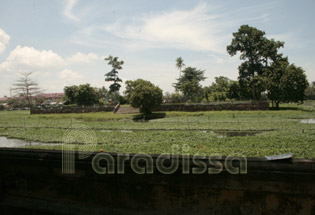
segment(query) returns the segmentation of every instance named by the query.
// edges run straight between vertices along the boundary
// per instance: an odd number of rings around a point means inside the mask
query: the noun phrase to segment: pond
[[[304,119],[299,122],[303,123],[307,123],[306,124],[310,123],[311,124],[315,124],[315,119]]]
[[[48,146],[56,145],[60,145],[60,143],[45,143],[29,141],[22,140],[16,139],[12,139],[4,137],[0,137],[0,148],[3,147],[21,147],[29,146],[44,145],[50,145]]]
[[[263,131],[224,131],[206,130],[180,130],[181,131],[185,132],[190,131],[194,131],[204,133],[213,133],[216,137],[220,138],[227,137],[239,137],[254,136],[262,132]],[[100,130],[100,132],[105,132],[103,133],[110,132],[117,132],[128,133],[136,132],[155,131],[166,131],[164,130],[144,130],[138,129],[140,130]],[[179,130],[174,130],[175,131],[169,130],[167,131],[169,132],[173,132],[177,131],[178,132]]]
[[[254,136],[262,132],[258,131],[213,131],[216,135],[218,138],[231,137],[241,137]]]
[[[118,130],[100,130],[100,132],[104,133],[111,132],[115,132],[130,133],[135,131],[131,130],[120,130],[116,129]],[[138,131],[142,131],[144,130],[140,130]]]

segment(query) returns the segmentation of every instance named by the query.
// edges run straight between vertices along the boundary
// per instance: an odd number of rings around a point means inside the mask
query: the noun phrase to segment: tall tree
[[[178,90],[183,93],[183,95],[187,101],[189,100],[193,102],[197,102],[201,100],[203,97],[203,89],[201,85],[200,86],[200,81],[202,81],[206,79],[206,77],[204,77],[204,71],[196,68],[191,67],[187,67],[181,72],[183,73],[178,80],[179,81],[172,86],[174,86],[176,90]]]
[[[262,92],[266,90],[266,80],[264,76],[263,77],[264,69],[267,67],[277,58],[277,52],[280,47],[283,47],[284,43],[279,41],[269,40],[265,37],[265,32],[253,27],[246,25],[242,25],[237,32],[233,33],[233,38],[231,44],[227,48],[227,52],[232,56],[236,55],[239,51],[240,55],[240,59],[244,61],[239,67],[239,82],[243,92],[246,92],[246,88],[251,89],[251,99],[259,99]]]
[[[284,75],[289,64],[288,59],[282,57],[280,55],[278,59],[273,61],[269,66],[265,68],[264,76],[266,77],[267,81],[266,88],[267,86],[267,93],[268,97],[272,102],[272,106],[277,108],[278,109],[279,108],[279,104],[283,101],[283,95],[284,93],[281,87],[281,82],[283,75]]]
[[[118,77],[118,73],[122,68],[123,63],[124,65],[124,61],[120,61],[119,62],[118,57],[113,57],[110,55],[109,57],[105,58],[105,61],[108,61],[108,64],[112,66],[112,70],[104,75],[106,76],[105,81],[109,82],[113,82],[109,87],[109,93],[113,93],[116,95],[115,97],[116,99],[114,100],[117,100],[117,94],[119,92],[121,85],[118,83],[123,81]]]
[[[286,68],[286,72],[284,74],[281,79],[281,87],[283,94],[282,102],[292,102],[303,103],[303,102],[305,98],[305,91],[309,84],[306,77],[304,70],[300,67],[296,67],[293,63]]]
[[[27,72],[29,73],[19,73],[21,77],[12,85],[15,86],[11,89],[15,92],[16,95],[24,97],[27,102],[27,104],[30,108],[32,105],[32,98],[37,95],[41,94],[44,91],[39,87],[38,83],[31,79],[30,76],[34,73],[30,72]]]
[[[183,68],[185,65],[183,62],[184,62],[182,58],[183,57],[178,57],[176,60],[176,66],[179,70],[179,78],[181,76],[181,72]]]

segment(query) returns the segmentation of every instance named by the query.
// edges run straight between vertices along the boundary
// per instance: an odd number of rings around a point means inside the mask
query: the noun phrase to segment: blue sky
[[[231,57],[226,53],[226,47],[231,41],[233,32],[237,31],[240,25],[247,24],[266,32],[267,37],[285,42],[285,47],[280,51],[289,57],[289,61],[303,68],[306,72],[309,81],[315,81],[315,39],[314,16],[315,0],[284,0],[260,1],[246,0],[214,1],[162,0],[156,1],[132,0],[92,0],[88,1],[78,0],[67,0],[63,1],[51,0],[2,0],[0,11],[0,96],[10,95],[10,87],[18,77],[18,72],[33,72],[32,76],[47,93],[56,92],[62,92],[64,86],[69,85],[89,83],[95,87],[110,86],[104,80],[104,74],[111,70],[103,58],[109,55],[117,56],[125,62],[123,71],[119,73],[123,81],[141,78],[148,80],[161,87],[164,92],[174,92],[172,85],[178,77],[178,72],[175,66],[175,59],[181,55],[186,66],[193,66],[205,70],[206,80],[201,84],[209,86],[216,76],[225,76],[236,80],[238,76],[238,66],[241,62],[237,56]]]

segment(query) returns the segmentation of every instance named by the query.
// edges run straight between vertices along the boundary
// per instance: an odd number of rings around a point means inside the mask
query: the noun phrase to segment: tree
[[[311,100],[315,100],[315,82],[312,82],[306,90],[305,93],[306,98]]]
[[[267,81],[263,75],[264,69],[268,67],[273,61],[277,59],[278,53],[277,53],[279,48],[283,47],[284,43],[279,41],[272,40],[268,40],[265,36],[265,32],[249,26],[247,25],[242,25],[237,32],[233,33],[233,38],[231,44],[227,48],[227,52],[232,56],[233,56],[240,52],[240,59],[245,61],[239,66],[239,81],[242,92],[246,92],[248,87],[251,91],[250,97],[253,99],[259,99],[262,92],[266,90],[266,81]],[[244,95],[244,97],[248,97],[250,95]]]
[[[168,92],[166,93],[165,93],[164,97],[163,95],[164,102],[173,103],[180,103],[184,101],[183,95],[177,92],[170,93]]]
[[[78,105],[90,105],[97,104],[99,99],[99,95],[97,92],[96,88],[90,86],[90,84],[85,84],[83,85],[79,85],[78,89],[77,102]]]
[[[241,52],[240,59],[245,61],[239,66],[239,80],[241,96],[247,98],[259,99],[261,92],[267,91],[268,97],[276,107],[278,110],[280,102],[303,102],[305,97],[304,92],[308,84],[303,69],[288,62],[288,58],[278,53],[278,49],[284,46],[284,42],[266,39],[264,32],[244,24],[237,32],[233,33],[233,37],[231,44],[227,48],[228,53],[233,57],[237,52]],[[247,93],[249,88],[251,92],[251,95]]]
[[[205,86],[203,89],[204,98],[205,98],[208,103],[209,101],[209,97],[211,93],[211,90],[209,86]]]
[[[228,91],[227,96],[230,99],[234,99],[239,100],[241,97],[241,93],[240,86],[238,81],[235,81],[231,80],[230,82]]]
[[[292,64],[287,67],[285,72],[281,79],[281,89],[283,93],[283,96],[282,101],[285,102],[292,102],[303,103],[303,102],[305,98],[305,91],[309,84],[306,77],[304,70],[300,67],[298,67],[293,64]]]
[[[219,76],[221,77],[215,77],[215,82],[211,84],[212,85],[208,87],[209,91],[209,93],[215,101],[225,101],[227,98],[232,99],[240,99],[240,89],[239,84],[237,81],[233,81],[223,76]]]
[[[75,85],[71,86],[68,86],[64,87],[64,96],[65,104],[77,104],[78,90],[79,87]]]
[[[100,98],[106,98],[107,94],[108,96],[108,91],[104,86],[102,87],[97,89],[97,91],[99,95]]]
[[[90,84],[83,84],[85,85],[73,86],[66,86],[64,89],[66,104],[88,105],[90,105],[97,104],[99,99],[100,98],[96,88],[91,87]]]
[[[267,84],[267,93],[268,97],[272,102],[272,106],[278,109],[281,102],[293,102],[302,103],[305,98],[305,91],[308,86],[308,84],[305,73],[303,69],[299,67],[297,67],[293,64],[289,64],[288,59],[284,58],[279,54],[276,61],[275,59],[270,66],[265,69],[264,75],[268,81]]]
[[[118,71],[122,69],[122,65],[124,64],[124,61],[120,61],[119,62],[118,57],[113,57],[110,55],[109,57],[105,58],[105,61],[108,61],[108,65],[110,65],[112,66],[112,70],[104,75],[106,76],[105,81],[109,82],[113,82],[109,87],[109,93],[114,93],[115,95],[119,92],[121,85],[118,83],[123,81],[118,77]],[[115,97],[117,97],[116,95]]]
[[[163,97],[163,93],[161,89],[150,82],[142,79],[138,79],[134,81],[126,81],[126,89],[125,93],[127,98],[129,99],[129,102],[133,108],[139,108],[141,112],[145,114],[149,114],[151,113],[153,108],[158,106],[162,103]]]
[[[178,82],[173,85],[175,89],[180,91],[183,95],[186,100],[186,102],[189,100],[193,102],[198,102],[202,100],[203,96],[203,89],[201,85],[200,86],[200,81],[202,81],[206,79],[206,77],[204,77],[204,71],[196,68],[190,67],[186,67],[182,72],[182,74],[178,80]]]
[[[180,57],[179,56],[176,60],[176,66],[179,70],[179,78],[181,75],[182,68],[186,65],[183,63],[183,59]]]
[[[267,86],[266,84],[268,98],[272,101],[272,106],[274,107],[275,106],[277,110],[279,108],[279,104],[283,101],[283,96],[284,92],[281,87],[281,80],[286,71],[287,68],[289,64],[288,59],[286,58],[279,57],[279,59],[274,61],[269,67],[265,68],[265,70],[264,74],[268,81],[267,82]]]
[[[218,77],[215,77],[215,81],[210,87],[211,96],[213,97],[215,101],[225,101],[227,97],[229,86],[229,84],[230,80],[226,77],[222,76]]]
[[[30,77],[32,74],[32,72],[28,72],[30,73],[18,73],[22,76],[16,81],[17,82],[13,84],[14,88],[11,89],[19,96],[22,97],[24,97],[27,102],[27,106],[30,107],[34,104],[32,104],[33,97],[42,93],[44,91],[39,87],[38,83],[31,79]]]

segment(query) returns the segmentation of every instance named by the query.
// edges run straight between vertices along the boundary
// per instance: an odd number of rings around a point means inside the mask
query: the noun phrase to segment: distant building
[[[48,94],[42,94],[37,97],[40,97],[44,99],[41,104],[43,106],[51,106],[55,107],[58,106],[62,106],[63,102],[60,101],[63,99],[64,93],[50,93]]]
[[[64,95],[64,93],[51,93],[47,94],[43,94],[39,95],[41,96],[48,100],[62,99]]]

